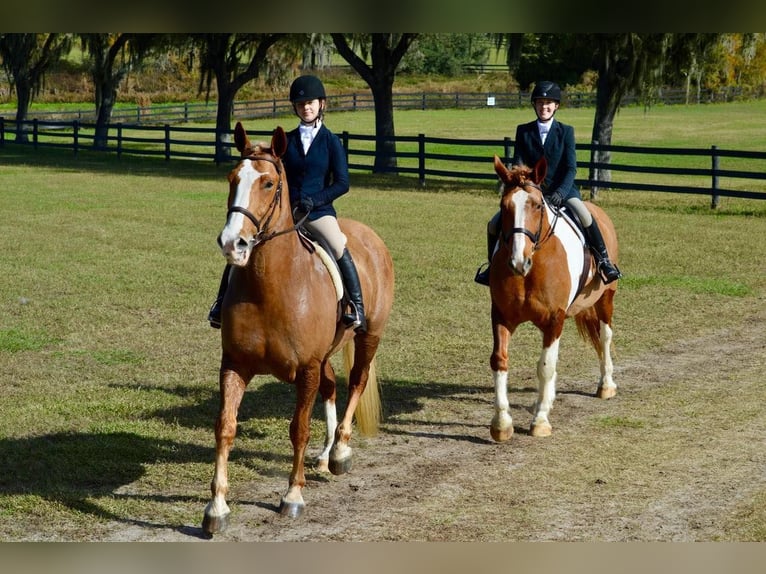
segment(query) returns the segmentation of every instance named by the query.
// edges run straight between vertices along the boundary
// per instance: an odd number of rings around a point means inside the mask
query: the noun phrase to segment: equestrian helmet
[[[293,103],[303,102],[316,99],[326,99],[326,95],[324,87],[321,81],[318,77],[311,75],[303,75],[294,80],[290,88],[289,99]]]
[[[532,103],[534,104],[535,100],[539,98],[543,98],[553,100],[557,102],[561,102],[561,89],[555,82],[547,81],[541,81],[536,84],[531,96]]]

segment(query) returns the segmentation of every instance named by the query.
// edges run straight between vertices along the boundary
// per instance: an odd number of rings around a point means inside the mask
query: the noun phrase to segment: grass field
[[[0,154],[0,363],[0,458],[5,462],[0,481],[0,540],[107,540],[114,524],[199,524],[213,470],[213,425],[217,412],[218,333],[204,319],[216,292],[223,260],[214,241],[225,220],[225,169],[193,162],[103,157],[85,152],[76,158],[59,151],[36,155],[30,149],[7,146]],[[484,227],[497,205],[494,186],[445,184],[420,191],[412,182],[354,174],[351,192],[335,204],[342,215],[365,221],[380,234],[393,254],[397,277],[395,308],[377,362],[387,416],[418,407],[408,403],[424,389],[459,383],[481,396],[492,393],[487,363],[491,345],[487,292],[471,281],[485,254]],[[763,313],[766,296],[766,203],[725,198],[719,210],[711,211],[704,197],[608,191],[598,200],[615,222],[620,240],[620,267],[624,271],[615,311],[617,362],[645,356],[676,341],[739,325],[743,317]],[[615,143],[654,145],[717,145],[734,149],[766,149],[762,103],[677,109],[623,110],[615,127]],[[286,425],[293,407],[293,388],[266,378],[255,382],[243,407],[231,468],[231,482],[241,485],[279,476],[287,484],[290,448]],[[501,112],[501,121],[471,112],[397,113],[397,132],[462,137],[468,134],[505,135],[529,113]],[[540,349],[536,330],[522,327],[514,338],[511,359],[515,379],[528,377]],[[559,359],[571,376],[589,376],[594,360],[568,327]],[[764,522],[743,517],[728,524],[722,539],[765,540]],[[329,114],[328,123],[334,130],[369,131],[370,117]],[[587,134],[588,110],[562,110],[561,119],[575,124],[580,136]],[[637,418],[601,418],[601,428],[643,429]],[[449,402],[420,413],[425,423],[451,415]],[[752,515],[764,517],[764,484],[760,478],[760,497],[751,502]],[[647,411],[661,409],[663,395],[643,396]],[[317,418],[311,443],[316,449],[322,430]],[[248,124],[251,129],[274,127],[271,121]],[[725,386],[711,390],[712,400],[728,391]],[[647,443],[645,456],[658,446]]]

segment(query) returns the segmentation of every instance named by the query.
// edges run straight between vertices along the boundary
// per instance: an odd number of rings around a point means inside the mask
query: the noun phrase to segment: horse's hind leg
[[[210,535],[225,530],[230,510],[226,502],[226,498],[229,489],[228,480],[228,458],[236,433],[236,422],[237,414],[247,383],[239,374],[232,370],[221,369],[220,378],[221,406],[215,428],[216,446],[216,452],[214,476],[211,485],[212,498],[205,509],[202,527],[204,532]]]
[[[329,468],[333,475],[343,474],[351,470],[352,462],[352,450],[349,444],[351,439],[353,417],[358,404],[368,382],[370,366],[379,345],[380,337],[367,333],[356,336],[354,342],[354,361],[349,373],[348,383],[349,387],[348,401],[343,418],[336,430],[333,446],[330,453]]]
[[[598,351],[600,362],[600,379],[596,395],[598,398],[607,399],[614,397],[617,393],[617,386],[613,379],[613,365],[611,354],[613,331],[611,327],[613,308],[613,299],[615,292],[614,290],[606,290],[595,306],[596,311],[599,321],[599,347]]]
[[[326,426],[326,431],[324,447],[317,460],[317,470],[324,472],[329,472],[329,461],[330,451],[332,447],[337,426],[336,391],[336,383],[335,374],[329,361],[327,359],[323,364],[320,381],[319,392],[323,402]]]

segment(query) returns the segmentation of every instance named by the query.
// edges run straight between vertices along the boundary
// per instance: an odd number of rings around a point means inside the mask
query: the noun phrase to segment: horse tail
[[[575,320],[579,334],[586,341],[590,341],[600,359],[602,359],[603,352],[601,344],[599,318],[594,308],[592,307],[584,310],[575,316]]]
[[[368,378],[364,391],[361,395],[355,411],[357,427],[361,435],[369,437],[376,435],[382,418],[382,410],[380,392],[376,374],[376,362],[374,356],[369,365]],[[344,346],[343,353],[344,368],[348,379],[354,360],[354,352],[355,346],[352,339]]]

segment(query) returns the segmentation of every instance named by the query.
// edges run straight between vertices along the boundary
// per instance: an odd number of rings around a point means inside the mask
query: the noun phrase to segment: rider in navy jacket
[[[316,237],[323,239],[337,262],[349,303],[348,308],[341,318],[345,326],[359,332],[365,331],[367,327],[360,281],[354,261],[346,246],[347,240],[338,223],[333,201],[349,190],[349,176],[345,152],[338,137],[327,128],[323,122],[326,99],[325,89],[320,79],[312,75],[304,75],[295,79],[290,88],[290,99],[295,113],[300,120],[299,125],[287,134],[288,146],[282,159],[287,179],[294,218]],[[221,325],[221,306],[228,283],[228,265],[222,277],[217,298],[210,310],[208,317],[211,326],[219,329]]]
[[[345,151],[338,137],[323,124],[321,124],[314,137],[308,152],[304,154],[299,127],[287,133],[288,146],[283,159],[289,188],[291,204],[294,208],[300,206],[301,199],[310,198],[313,206],[308,215],[308,220],[312,221],[326,215],[337,216],[332,202],[349,191],[349,179]]]
[[[596,259],[601,277],[606,284],[621,278],[621,272],[610,260],[603,238],[597,223],[588,210],[574,181],[577,168],[574,130],[571,126],[558,122],[554,117],[561,101],[561,90],[555,82],[543,81],[536,84],[531,96],[531,100],[537,116],[537,120],[517,126],[514,147],[513,165],[534,166],[543,156],[547,161],[547,171],[545,179],[541,186],[546,200],[557,209],[566,204],[572,214],[578,218],[583,228],[588,244]],[[487,237],[488,257],[491,262],[500,232],[500,212],[497,212],[487,225]],[[489,266],[482,270],[483,264],[476,273],[475,282],[489,286]]]

